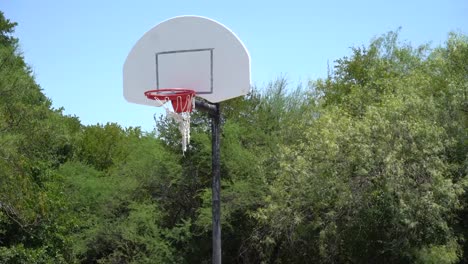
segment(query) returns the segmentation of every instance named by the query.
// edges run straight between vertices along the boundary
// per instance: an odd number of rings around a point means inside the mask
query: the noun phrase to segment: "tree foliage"
[[[254,87],[249,95],[223,102],[222,159],[221,168],[222,184],[223,262],[228,263],[468,263],[467,93],[468,89],[468,39],[464,34],[450,33],[445,45],[431,49],[428,45],[417,47],[398,41],[398,30],[376,38],[367,46],[352,48],[350,55],[336,61],[327,78],[311,81],[304,87],[291,88],[282,76],[261,88]],[[77,117],[63,115],[62,109],[52,109],[51,102],[42,92],[19,50],[18,41],[13,35],[15,24],[0,14],[0,263],[209,263],[211,252],[211,156],[210,119],[202,112],[193,112],[191,145],[183,156],[180,150],[180,136],[174,123],[165,117],[158,118],[156,131],[149,133],[112,123],[83,126]]]

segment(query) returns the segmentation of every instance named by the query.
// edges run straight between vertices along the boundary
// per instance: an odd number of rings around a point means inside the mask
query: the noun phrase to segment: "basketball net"
[[[189,95],[185,101],[185,105],[183,105],[184,100],[182,100],[182,96],[177,96],[176,105],[172,105],[177,109],[182,109],[183,112],[177,113],[172,109],[166,106],[167,102],[171,101],[167,96],[163,101],[157,98],[153,99],[158,103],[165,108],[166,113],[166,117],[172,119],[178,124],[178,128],[180,132],[182,137],[181,142],[183,154],[187,151],[187,147],[190,142],[190,124],[191,114],[189,111],[185,112],[186,110],[195,108],[195,98]]]

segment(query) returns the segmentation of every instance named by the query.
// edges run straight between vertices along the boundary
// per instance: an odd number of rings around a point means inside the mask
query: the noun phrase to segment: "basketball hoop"
[[[163,106],[166,111],[166,116],[172,118],[179,126],[179,130],[182,136],[182,148],[183,152],[185,152],[190,141],[190,114],[194,108],[195,102],[195,94],[196,94],[194,90],[179,88],[167,88],[165,89],[151,90],[144,92],[145,95],[148,99],[153,100],[159,103],[158,107],[159,106]],[[173,108],[172,112],[165,104],[169,101],[171,101]]]

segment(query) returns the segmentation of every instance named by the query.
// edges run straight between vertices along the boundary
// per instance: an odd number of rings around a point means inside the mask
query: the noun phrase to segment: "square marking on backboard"
[[[193,89],[199,94],[211,94],[213,91],[213,49],[195,49],[193,50],[185,50],[171,51],[156,53],[155,57],[156,67],[156,79],[157,89],[170,88],[180,88]]]

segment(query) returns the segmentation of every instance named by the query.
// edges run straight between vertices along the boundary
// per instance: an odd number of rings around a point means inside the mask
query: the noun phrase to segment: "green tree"
[[[53,170],[72,156],[72,140],[75,127],[71,125],[75,122],[75,118],[63,116],[61,110],[52,109],[50,100],[45,97],[36,83],[29,68],[24,61],[18,50],[17,39],[11,36],[16,24],[9,21],[0,12],[0,167],[0,262],[31,263],[49,263],[53,260],[57,263],[67,263],[74,261],[73,255],[67,253],[70,244],[66,237],[70,221],[60,221],[58,206],[63,202],[64,196],[59,194],[60,190],[56,188]]]
[[[4,13],[0,11],[0,45],[6,47],[14,47],[16,46],[18,42],[17,38],[13,37],[12,34],[14,33],[14,29],[18,23],[12,22],[8,19],[5,18]]]
[[[461,129],[466,119],[464,114],[467,82],[466,74],[453,74],[466,71],[466,63],[459,59],[457,70],[449,70],[452,61],[438,54],[457,49],[457,58],[462,58],[466,51],[465,37],[451,36],[447,46],[432,52],[423,46],[415,50],[408,45],[402,45],[397,42],[397,33],[391,33],[374,40],[368,48],[353,49],[353,56],[337,61],[336,71],[328,78],[311,84],[320,109],[312,119],[302,119],[302,125],[295,128],[303,133],[293,144],[282,146],[282,159],[279,176],[271,186],[270,193],[266,198],[267,206],[258,210],[254,217],[267,229],[257,237],[268,262],[289,263],[293,262],[388,263],[437,262],[440,256],[446,256],[447,263],[456,263],[460,258],[457,212],[464,207],[463,194],[466,190],[466,173],[458,169],[465,167],[466,157],[453,153],[466,148],[466,142],[458,140],[466,137],[466,129]],[[445,90],[442,97],[435,96],[441,89]],[[449,48],[455,41],[458,47]],[[451,107],[447,115],[447,103]]]
[[[464,34],[451,33],[445,45],[431,50],[427,44],[416,48],[398,41],[398,32],[390,32],[365,46],[351,49],[351,55],[338,60],[327,78],[310,82],[307,87],[290,88],[285,78],[279,78],[262,88],[254,87],[249,95],[222,103],[222,192],[223,260],[230,263],[468,263],[468,208],[467,143],[468,39]],[[12,36],[15,25],[0,13],[0,263],[209,263],[211,253],[211,141],[209,116],[196,110],[193,114],[191,145],[183,155],[180,149],[180,135],[173,120],[160,117],[155,133],[143,133],[140,128],[124,128],[114,123],[83,126],[77,117],[64,116],[61,109],[53,109],[50,101],[42,92],[20,52],[17,39]]]

